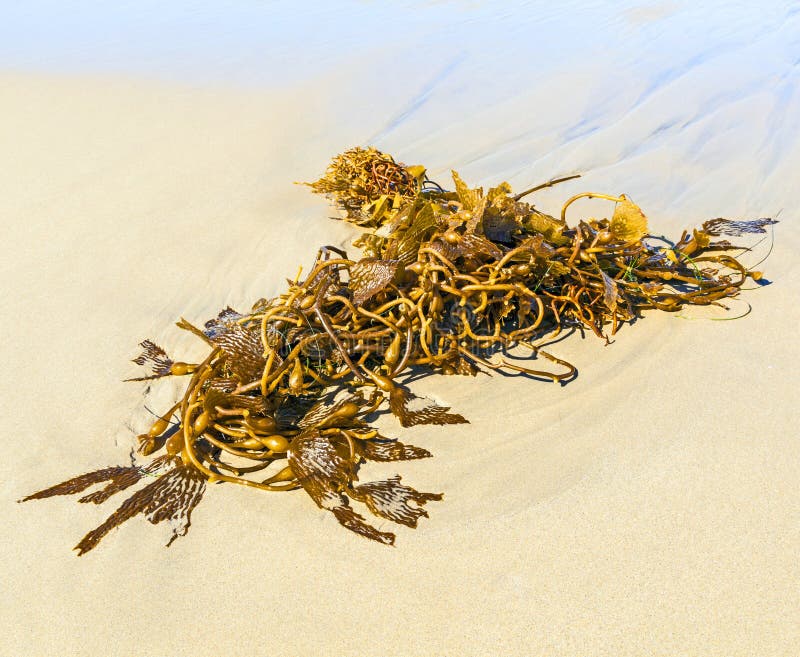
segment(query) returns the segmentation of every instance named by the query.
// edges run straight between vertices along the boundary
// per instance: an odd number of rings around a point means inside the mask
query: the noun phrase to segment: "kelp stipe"
[[[268,492],[304,490],[318,507],[330,512],[347,529],[383,544],[395,544],[395,533],[376,527],[362,513],[413,528],[426,513],[426,503],[441,500],[443,494],[419,492],[396,477],[359,484],[358,469],[366,461],[402,461],[431,457],[429,451],[382,436],[368,421],[375,412],[388,408],[402,426],[460,424],[468,421],[450,409],[415,396],[401,380],[412,366],[417,373],[472,376],[492,369],[565,384],[577,374],[573,365],[540,347],[565,329],[584,328],[604,339],[647,309],[675,312],[688,305],[717,305],[736,296],[746,279],[762,279],[729,253],[738,247],[725,238],[765,232],[774,220],[735,221],[713,219],[673,242],[650,236],[647,217],[628,197],[587,192],[568,198],[556,219],[521,198],[574,177],[556,179],[514,195],[507,182],[490,189],[471,188],[453,171],[453,192],[427,179],[422,166],[407,167],[377,150],[356,148],[336,157],[312,190],[330,195],[351,222],[374,229],[355,240],[364,257],[353,261],[343,250],[322,246],[307,276],[297,275],[279,297],[259,301],[245,314],[226,308],[200,328],[182,318],[177,325],[207,343],[208,355],[200,364],[175,360],[151,340],[140,343],[144,352],[133,361],[148,369],[137,381],[173,376],[188,377],[184,395],[137,438],[140,455],[153,458],[149,465],[112,467],[85,474],[29,496],[25,500],[80,493],[95,485],[106,485],[78,500],[97,503],[147,480],[110,517],[76,546],[80,555],[94,548],[110,530],[140,513],[153,523],[171,521],[174,539],[188,531],[191,514],[210,483],[233,483]],[[570,205],[584,196],[615,204],[611,218],[566,222]],[[524,364],[515,348],[524,348],[537,365]]]

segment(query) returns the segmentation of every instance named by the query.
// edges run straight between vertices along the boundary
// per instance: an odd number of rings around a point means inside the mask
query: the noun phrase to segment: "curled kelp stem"
[[[443,495],[416,491],[395,476],[383,481],[358,483],[358,467],[365,461],[400,461],[431,457],[427,450],[388,439],[367,423],[372,414],[386,408],[403,426],[460,424],[468,421],[445,406],[417,397],[407,386],[406,374],[474,375],[493,371],[563,384],[577,376],[576,367],[542,348],[573,329],[587,330],[606,340],[648,308],[674,313],[689,305],[722,305],[723,300],[737,297],[745,281],[762,277],[729,253],[737,248],[727,238],[763,233],[774,220],[734,221],[714,219],[674,241],[650,236],[647,217],[627,196],[587,192],[574,195],[563,204],[559,219],[542,212],[521,198],[578,176],[557,178],[514,195],[507,182],[490,189],[471,188],[453,171],[454,192],[427,179],[423,166],[406,167],[378,150],[355,148],[336,157],[312,190],[330,195],[354,223],[375,229],[358,238],[364,256],[353,260],[341,248],[321,247],[307,275],[298,272],[281,295],[259,301],[246,313],[227,308],[199,328],[183,318],[177,325],[201,339],[210,350],[199,364],[175,360],[151,340],[141,342],[142,354],[133,360],[148,372],[134,381],[186,376],[185,393],[138,438],[138,454],[152,459],[148,465],[104,468],[30,495],[25,500],[79,493],[102,484],[79,501],[101,503],[115,494],[150,480],[76,546],[80,555],[94,548],[113,528],[140,513],[153,523],[169,520],[173,526],[172,539],[184,534],[208,483],[232,483],[272,493],[303,489],[317,506],[328,511],[348,530],[385,544],[394,544],[395,533],[374,527],[355,505],[379,518],[414,528],[427,513],[423,506]],[[566,221],[568,208],[580,198],[614,203],[610,218]]]

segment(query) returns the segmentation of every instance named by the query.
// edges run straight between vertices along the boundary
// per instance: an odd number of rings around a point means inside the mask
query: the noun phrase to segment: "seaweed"
[[[366,149],[355,147],[335,157],[329,166],[324,176],[314,183],[306,183],[314,192],[335,195],[337,204],[346,214],[348,219],[362,226],[379,225],[392,218],[407,200],[414,198],[422,188],[425,178],[425,168],[420,166],[408,167],[395,161],[393,157],[372,147]]]
[[[138,438],[138,457],[151,459],[144,465],[108,467],[73,478],[20,500],[75,494],[103,485],[78,500],[98,504],[147,480],[105,521],[77,544],[78,555],[92,550],[113,528],[141,513],[153,524],[168,520],[174,529],[169,543],[188,531],[191,515],[210,483],[230,483],[268,492],[305,491],[312,501],[352,532],[384,544],[395,544],[395,533],[374,526],[359,510],[386,521],[416,528],[428,502],[442,500],[442,493],[419,492],[395,477],[358,484],[359,469],[366,461],[397,462],[431,457],[430,451],[381,435],[368,420],[386,409],[404,426],[462,424],[468,419],[444,406],[418,397],[406,386],[408,373],[470,376],[497,371],[564,384],[576,377],[576,367],[541,348],[565,329],[583,328],[605,340],[649,309],[674,313],[690,305],[717,305],[738,295],[746,279],[762,279],[731,254],[732,243],[715,238],[763,233],[775,220],[737,221],[715,218],[672,241],[651,236],[647,216],[628,196],[586,192],[567,199],[558,218],[542,212],[522,198],[575,177],[558,178],[515,195],[507,182],[490,189],[471,188],[453,171],[453,192],[428,179],[422,166],[407,167],[374,148],[354,148],[334,158],[322,179],[309,185],[316,192],[329,195],[351,222],[368,229],[354,243],[363,247],[363,258],[353,259],[335,247],[321,247],[307,275],[298,274],[276,298],[259,300],[248,313],[226,308],[200,328],[182,318],[177,325],[203,341],[210,351],[201,363],[175,361],[150,339],[141,343],[144,352],[133,361],[148,370],[134,381],[186,376],[185,393]],[[582,197],[614,204],[610,218],[567,221],[569,206]],[[525,348],[538,367],[526,367],[509,354]]]

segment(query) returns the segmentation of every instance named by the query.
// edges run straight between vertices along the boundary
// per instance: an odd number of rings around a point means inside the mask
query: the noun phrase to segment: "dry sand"
[[[410,162],[422,161],[443,181],[451,165],[485,185],[507,176],[518,187],[580,168],[586,177],[540,196],[542,209],[556,211],[559,199],[583,189],[628,193],[649,212],[652,229],[672,235],[711,216],[754,217],[783,210],[765,272],[773,284],[744,294],[754,311],[741,321],[721,322],[651,314],[606,346],[592,337],[564,340],[556,352],[579,365],[579,379],[563,388],[516,378],[422,380],[415,388],[469,416],[471,425],[390,430],[435,453],[433,459],[394,466],[412,486],[446,493],[417,531],[400,529],[394,550],[368,542],[343,530],[302,493],[275,496],[223,485],[208,489],[188,535],[165,550],[168,529],[135,519],[109,535],[95,551],[79,559],[69,549],[115,507],[79,505],[71,498],[15,504],[25,494],[96,467],[124,462],[144,421],[142,384],[121,384],[140,339],[197,350],[171,323],[181,315],[200,322],[228,303],[241,309],[274,292],[323,243],[348,246],[355,229],[329,219],[326,203],[290,183],[318,175],[330,155],[364,139],[364,123],[338,121],[349,108],[367,121],[374,107],[323,103],[337,83],[278,93],[183,88],[144,82],[5,74],[0,79],[0,211],[6,247],[2,261],[2,425],[7,452],[0,489],[3,519],[2,655],[584,655],[797,655],[800,644],[800,509],[797,409],[800,251],[798,131],[789,129],[770,147],[771,125],[800,115],[797,91],[779,108],[758,92],[714,111],[712,119],[662,135],[655,129],[681,108],[681,86],[660,97],[657,108],[636,110],[571,144],[548,144],[550,129],[569,108],[557,106],[497,157],[476,158],[514,136],[506,118],[540,105],[534,92],[466,117],[427,137],[414,122],[378,143]],[[480,126],[497,125],[492,142]],[[602,215],[606,206],[581,206]],[[168,383],[155,400],[169,398]]]

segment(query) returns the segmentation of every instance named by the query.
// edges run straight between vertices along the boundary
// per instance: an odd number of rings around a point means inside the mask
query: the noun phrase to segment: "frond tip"
[[[401,478],[398,474],[388,480],[369,482],[353,488],[355,498],[364,501],[371,512],[386,519],[415,528],[420,517],[428,517],[428,513],[421,507],[429,501],[438,501],[443,498],[443,494],[422,493],[400,483]],[[417,506],[410,506],[408,502],[414,502]]]
[[[154,460],[147,468],[114,466],[81,475],[23,498],[20,502],[31,500],[79,493],[96,484],[111,481],[106,487],[80,498],[79,502],[100,504],[116,493],[133,486],[146,476],[158,476],[155,480],[133,494],[99,526],[87,534],[75,548],[80,556],[93,549],[113,529],[141,512],[153,525],[166,520],[170,522],[173,531],[168,546],[179,536],[185,535],[191,523],[191,513],[200,501],[205,490],[206,480],[197,469],[174,461],[171,457],[162,457]]]
[[[413,501],[420,505],[430,500],[441,500],[442,494],[421,493],[400,483],[400,476],[388,480],[354,486],[355,475],[353,461],[343,457],[329,438],[316,431],[310,431],[296,438],[290,451],[289,460],[292,469],[304,489],[319,507],[332,512],[342,526],[364,537],[388,545],[394,545],[395,533],[383,532],[366,522],[364,518],[350,507],[348,496],[353,499],[364,503],[373,514],[410,527],[416,527],[418,517],[428,515],[422,508],[409,506],[408,502]]]
[[[197,470],[189,466],[179,465],[174,468],[131,496],[104,522],[85,536],[75,547],[80,556],[93,549],[107,533],[127,520],[141,513],[154,525],[168,520],[172,527],[172,535],[166,546],[171,545],[175,539],[186,534],[191,524],[191,513],[200,501],[205,491],[206,480]]]
[[[142,381],[160,378],[167,376],[171,373],[171,369],[174,362],[161,347],[151,340],[147,339],[139,344],[143,349],[142,354],[131,360],[136,364],[147,368],[151,371],[148,375],[127,379],[125,381]]]

